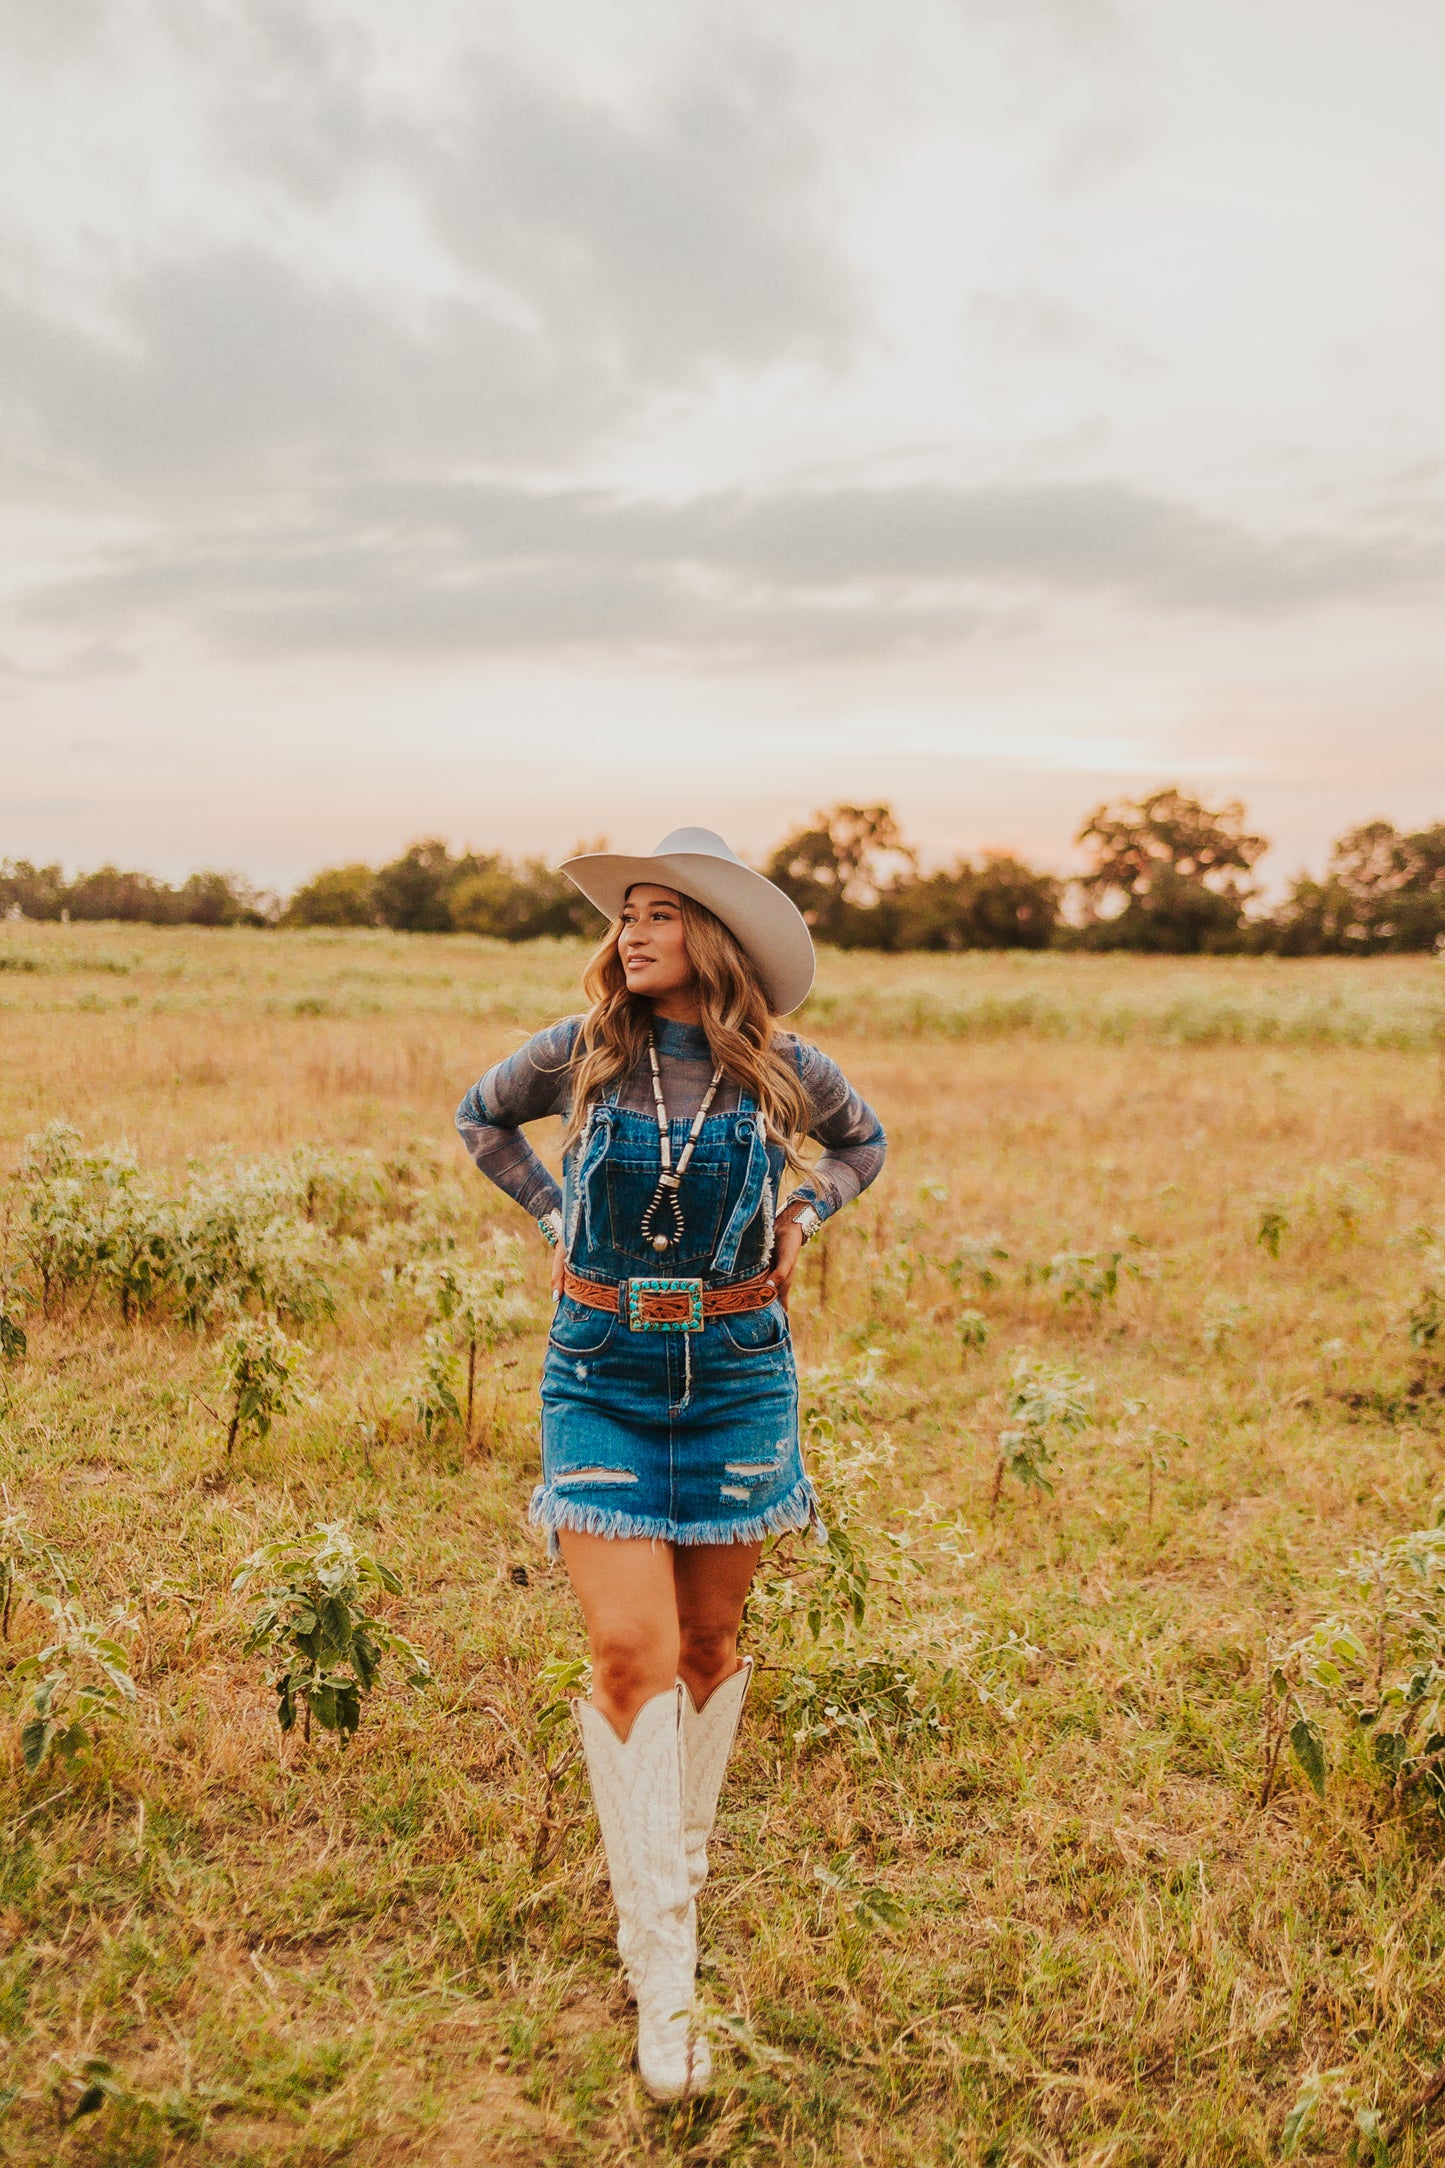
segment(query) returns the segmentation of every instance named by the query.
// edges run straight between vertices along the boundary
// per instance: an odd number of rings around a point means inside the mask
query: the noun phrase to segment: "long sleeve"
[[[802,1081],[815,1113],[809,1133],[825,1149],[794,1194],[812,1201],[821,1218],[827,1219],[867,1188],[881,1171],[886,1151],[886,1135],[876,1114],[850,1084],[835,1062],[816,1048],[799,1040],[796,1045]]]
[[[557,1182],[522,1135],[521,1124],[553,1115],[565,1115],[570,1102],[570,1066],[581,1019],[573,1016],[533,1036],[517,1052],[494,1065],[466,1094],[457,1111],[456,1126],[480,1171],[536,1219],[560,1204],[562,1195]]]
[[[573,1016],[534,1036],[514,1054],[493,1066],[467,1094],[457,1112],[456,1125],[480,1171],[538,1219],[562,1201],[558,1185],[521,1133],[523,1123],[569,1112],[572,1064],[582,1018]],[[795,1194],[810,1199],[825,1220],[853,1199],[875,1179],[883,1163],[887,1143],[880,1121],[832,1060],[816,1048],[789,1035],[780,1035],[797,1067],[812,1112],[809,1133],[824,1149]],[[707,1089],[712,1059],[701,1031],[661,1021],[656,1031],[667,1106],[676,1119],[690,1120]],[[632,1112],[651,1115],[651,1088],[645,1062],[622,1084],[619,1103]],[[717,1114],[728,1112],[738,1103],[737,1087],[726,1082],[714,1103]]]

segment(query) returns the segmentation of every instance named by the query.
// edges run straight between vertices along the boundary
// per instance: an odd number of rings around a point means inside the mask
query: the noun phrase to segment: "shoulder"
[[[490,1119],[513,1125],[564,1110],[570,1095],[571,1074],[584,1019],[572,1015],[533,1034],[487,1069],[476,1090]]]
[[[851,1088],[836,1062],[814,1045],[791,1032],[779,1031],[774,1036],[775,1051],[795,1069],[816,1113],[828,1113],[850,1095]]]
[[[552,1069],[569,1066],[575,1055],[585,1018],[581,1013],[565,1017],[535,1033],[520,1047],[511,1059],[524,1058],[538,1069]]]

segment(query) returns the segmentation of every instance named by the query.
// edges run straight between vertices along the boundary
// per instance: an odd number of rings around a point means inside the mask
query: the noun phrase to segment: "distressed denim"
[[[561,1528],[615,1538],[648,1537],[685,1545],[761,1540],[766,1534],[820,1525],[799,1449],[796,1372],[786,1312],[777,1301],[757,1311],[710,1319],[696,1332],[630,1329],[626,1318],[562,1298],[555,1308],[541,1382],[543,1478],[531,1501],[531,1517],[553,1540]],[[662,1169],[656,1120],[621,1108],[615,1095],[593,1108],[586,1132],[564,1167],[564,1239],[573,1272],[623,1288],[629,1279],[693,1277],[710,1287],[751,1278],[771,1257],[774,1204],[784,1155],[766,1142],[751,1098],[705,1121],[680,1189],[685,1231],[681,1247],[660,1258],[644,1241],[640,1225]],[[672,1124],[673,1163],[680,1157],[687,1125]]]

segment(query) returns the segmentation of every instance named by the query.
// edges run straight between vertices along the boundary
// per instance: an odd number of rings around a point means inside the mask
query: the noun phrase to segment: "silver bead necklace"
[[[708,1088],[694,1118],[674,1171],[672,1163],[669,1121],[663,1093],[654,1033],[649,1032],[648,1051],[659,1134],[662,1174],[644,1214],[640,1229],[645,1242],[661,1254],[682,1244],[684,1227],[679,1188],[722,1076],[721,1067],[715,1068]],[[664,1232],[654,1226],[658,1213],[670,1214],[672,1232]]]

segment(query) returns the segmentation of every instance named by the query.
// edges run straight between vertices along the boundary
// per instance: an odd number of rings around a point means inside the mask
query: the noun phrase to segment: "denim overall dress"
[[[659,1257],[642,1235],[642,1220],[662,1173],[657,1122],[619,1107],[616,1092],[592,1108],[584,1135],[564,1163],[564,1246],[574,1274],[620,1287],[617,1315],[563,1297],[555,1306],[541,1386],[543,1479],[531,1499],[531,1520],[547,1530],[554,1551],[558,1530],[695,1545],[759,1540],[771,1533],[820,1525],[799,1450],[796,1372],[787,1317],[780,1303],[733,1315],[665,1324],[629,1322],[627,1283],[690,1284],[696,1291],[749,1279],[764,1270],[771,1257],[774,1212],[785,1155],[768,1142],[752,1098],[742,1094],[737,1110],[705,1119],[679,1192],[685,1224],[682,1244]],[[689,1124],[672,1123],[673,1164],[680,1157]]]

